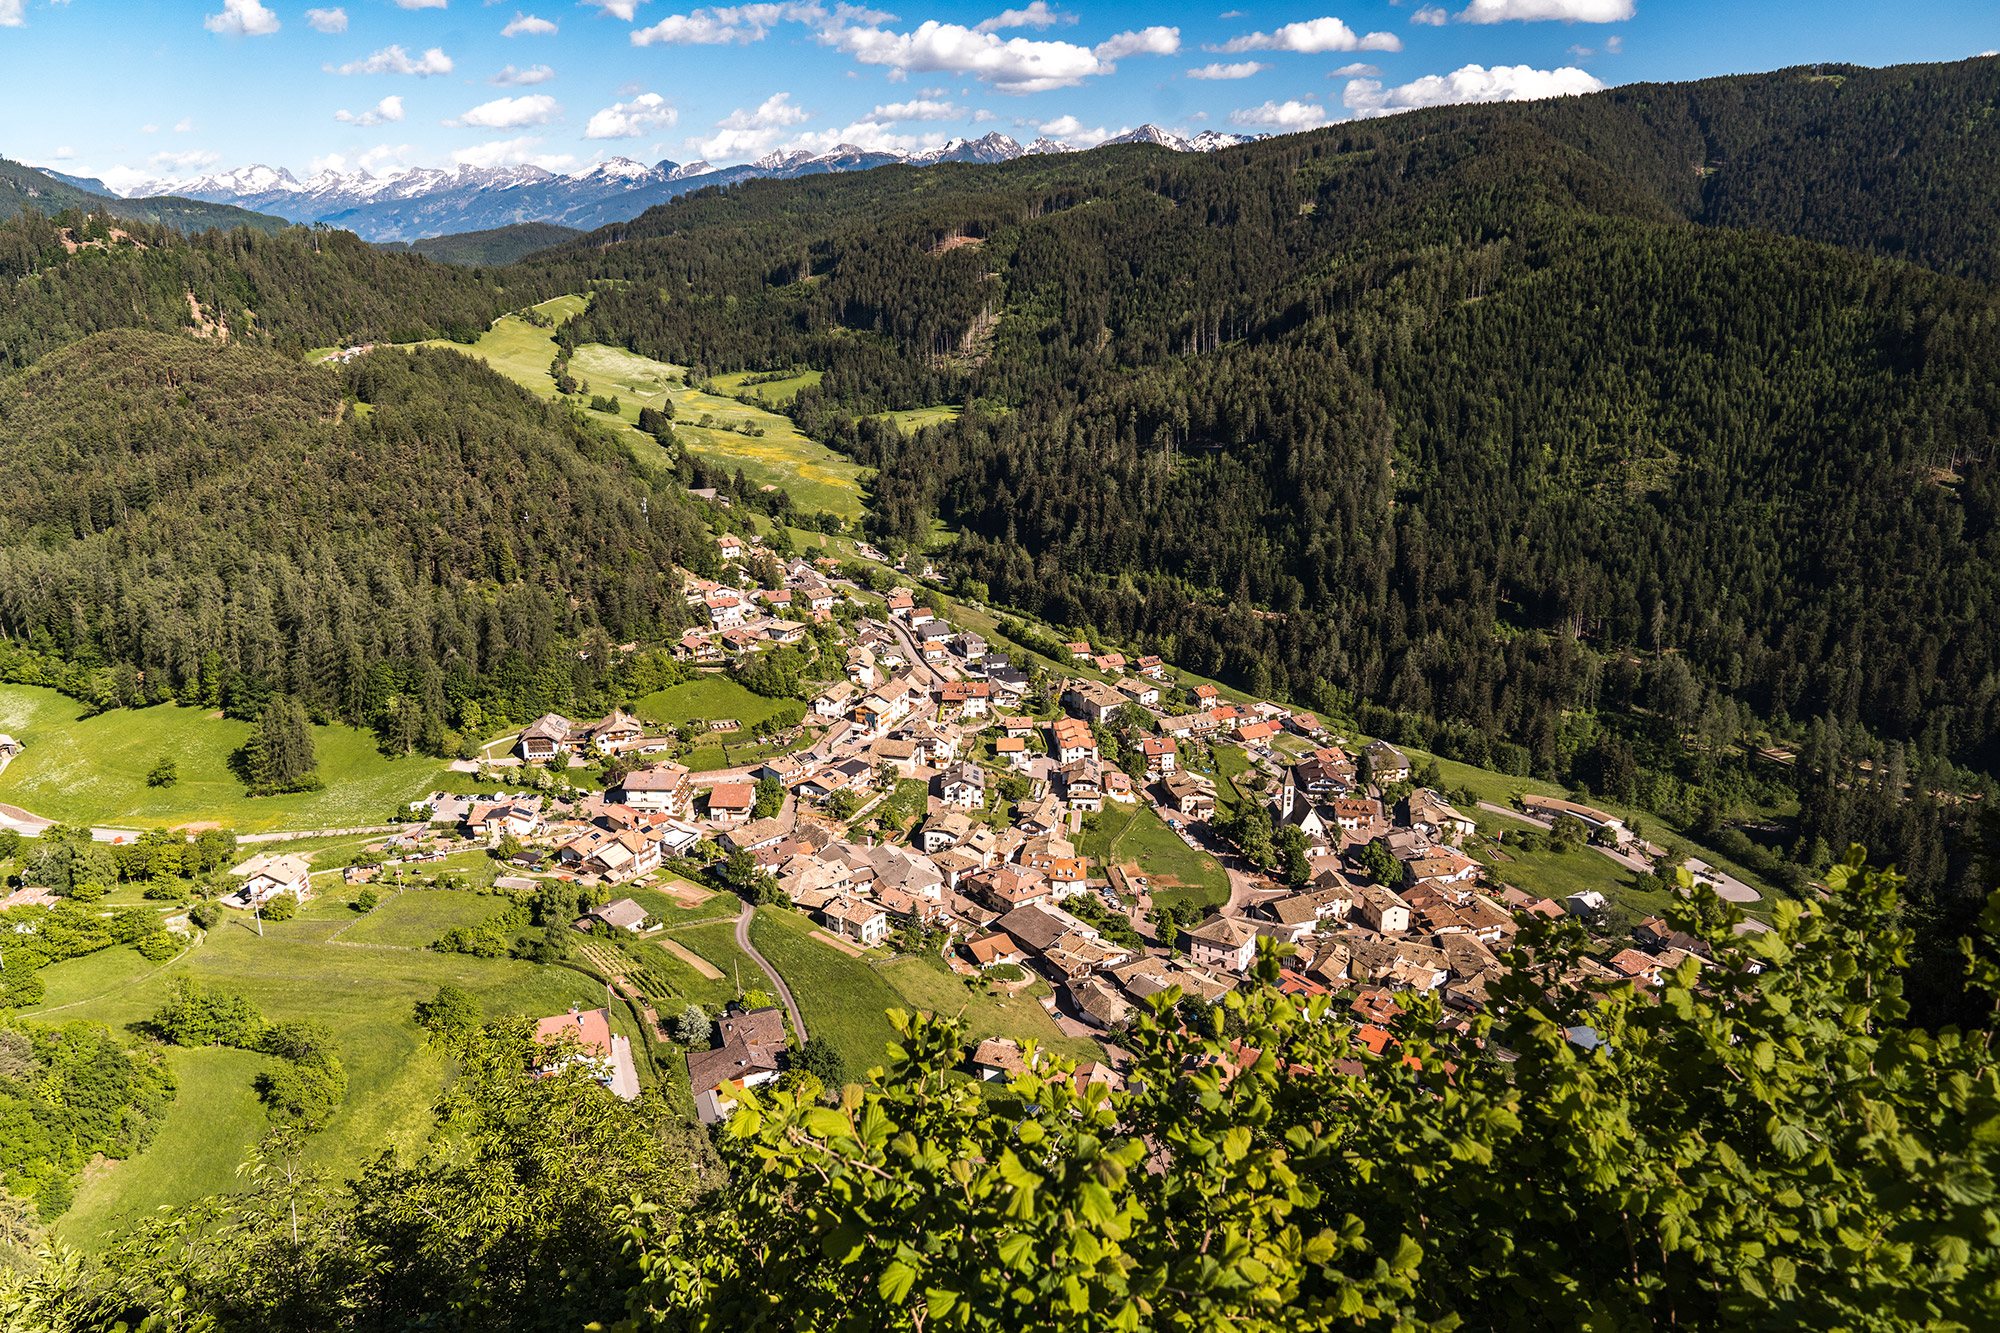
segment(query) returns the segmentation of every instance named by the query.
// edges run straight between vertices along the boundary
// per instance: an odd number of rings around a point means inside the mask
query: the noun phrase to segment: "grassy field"
[[[512,961],[332,942],[328,938],[355,919],[345,904],[313,903],[292,921],[267,925],[262,939],[234,913],[183,959],[157,968],[126,948],[56,964],[44,971],[49,993],[43,1005],[21,1016],[38,1021],[93,1020],[122,1032],[159,1009],[171,978],[184,973],[247,995],[269,1020],[317,1017],[333,1027],[350,1080],[348,1096],[325,1130],[311,1140],[314,1160],[341,1175],[351,1174],[385,1148],[411,1149],[429,1132],[431,1103],[449,1075],[445,1065],[425,1049],[410,1008],[448,981],[477,995],[487,1017],[551,1014],[573,1003],[602,1004],[601,991],[577,972]],[[66,1241],[95,1247],[106,1230],[156,1208],[234,1184],[233,1170],[268,1126],[248,1087],[264,1057],[228,1052],[174,1052],[184,1083],[172,1116],[150,1146],[134,1160],[93,1169],[57,1231]]]
[[[783,486],[806,511],[826,509],[852,521],[863,513],[860,466],[800,434],[789,418],[718,395],[702,394],[686,387],[683,368],[608,346],[592,344],[578,347],[571,361],[572,373],[588,383],[590,396],[616,396],[621,410],[615,415],[591,411],[586,415],[614,429],[625,429],[627,439],[642,453],[658,453],[659,446],[636,428],[639,409],[671,399],[677,415],[676,432],[687,448],[712,466],[741,470],[756,483]],[[552,331],[506,315],[470,347],[437,339],[423,345],[453,348],[479,359],[547,399],[558,397],[548,368],[556,353]],[[586,298],[569,295],[534,307],[558,322],[584,309]],[[816,373],[761,387],[774,405],[781,405],[804,383],[817,380]],[[764,429],[760,438],[726,428],[742,424]],[[717,379],[718,389],[739,384],[744,374]],[[710,428],[698,425],[704,414],[711,418]]]
[[[1096,831],[1084,833],[1078,851],[1097,860],[1101,866],[1136,863],[1150,882],[1155,904],[1167,905],[1186,900],[1204,908],[1228,901],[1229,883],[1223,868],[1208,853],[1188,847],[1144,802],[1128,805],[1107,801]]]
[[[1100,1058],[1103,1052],[1093,1041],[1063,1038],[1039,1003],[1027,993],[1004,1000],[992,998],[924,959],[906,958],[878,967],[810,938],[815,923],[796,911],[761,909],[752,923],[752,941],[784,976],[814,1037],[823,1035],[842,1053],[851,1079],[883,1061],[885,1045],[896,1038],[885,1013],[892,1008],[961,1014],[972,1040],[998,1035],[1035,1039],[1065,1055],[1081,1059]]]
[[[83,717],[81,704],[50,689],[0,684],[0,729],[25,742],[25,749],[0,775],[0,800],[67,823],[146,827],[212,821],[243,832],[383,823],[393,808],[428,791],[444,765],[421,757],[390,759],[381,755],[371,734],[342,726],[315,727],[319,772],[327,785],[324,791],[252,799],[229,767],[229,756],[248,740],[252,724],[226,720],[199,709],[167,705]],[[162,756],[176,760],[180,778],[173,787],[148,788],[144,776]]]
[[[389,898],[373,911],[364,915],[353,912],[353,921],[338,933],[339,942],[380,945],[408,948],[424,948],[453,927],[477,925],[506,908],[505,898],[452,890],[405,890]]]
[[[759,372],[743,371],[713,377],[713,383],[726,394],[748,393],[775,406],[787,405],[803,387],[819,385],[824,373],[817,370],[806,370],[785,379],[753,385],[745,384]]]
[[[961,406],[952,405],[893,411],[878,414],[878,419],[893,420],[906,432],[954,421],[963,413]]]
[[[748,728],[773,715],[783,702],[758,695],[724,676],[712,675],[661,690],[635,701],[631,710],[640,718],[651,723],[679,726],[694,720],[710,721],[733,718]]]

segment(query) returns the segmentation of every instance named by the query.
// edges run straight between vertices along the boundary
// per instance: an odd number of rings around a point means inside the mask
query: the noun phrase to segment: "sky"
[[[838,143],[913,151],[998,130],[1025,143],[1041,135],[1084,147],[1149,121],[1178,132],[1282,133],[1425,105],[1560,95],[1642,80],[1679,80],[1833,60],[1868,65],[1965,59],[2000,48],[2000,4],[1992,0],[1866,0],[1394,0],[1210,1],[1202,6],[1021,0],[870,8],[837,0],[796,0],[703,7],[658,0],[0,0],[0,155],[129,188],[255,164],[312,172],[528,164],[575,173],[612,157],[731,164],[778,149],[823,151]]]

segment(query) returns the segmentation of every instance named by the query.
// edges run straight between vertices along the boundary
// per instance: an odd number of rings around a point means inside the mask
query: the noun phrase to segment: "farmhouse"
[[[572,747],[570,735],[572,729],[570,721],[558,714],[545,714],[528,725],[521,733],[518,746],[522,757],[531,762],[543,762],[554,758],[555,754],[568,752]]]
[[[243,879],[242,887],[223,901],[233,906],[246,907],[260,906],[278,894],[290,894],[302,903],[311,898],[310,866],[305,857],[294,854],[283,855],[259,854],[234,867],[231,873]]]
[[[638,1100],[640,1087],[628,1039],[611,1033],[608,1008],[582,1011],[574,1006],[568,1013],[542,1018],[537,1022],[535,1036],[540,1044],[559,1047],[573,1043],[573,1051],[536,1070],[539,1076],[548,1076],[576,1065],[624,1101]]]

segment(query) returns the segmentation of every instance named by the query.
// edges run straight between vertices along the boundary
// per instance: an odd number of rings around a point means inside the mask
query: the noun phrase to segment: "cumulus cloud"
[[[588,123],[583,136],[587,139],[634,138],[672,126],[677,122],[678,112],[661,95],[645,92],[626,102],[615,103],[595,113]]]
[[[313,8],[306,11],[307,22],[315,31],[325,34],[337,34],[345,32],[348,27],[348,17],[344,8]]]
[[[1064,115],[1053,120],[1039,124],[1035,128],[1044,136],[1084,148],[1092,147],[1113,136],[1112,132],[1103,127],[1087,128],[1074,115]]]
[[[405,144],[396,146],[379,145],[362,153],[358,159],[358,165],[372,172],[384,164],[405,165],[416,151],[414,146]]]
[[[455,128],[474,127],[493,129],[511,129],[547,124],[562,113],[562,108],[553,97],[545,94],[494,99],[470,109],[457,118],[443,122],[446,126]]]
[[[1268,101],[1260,106],[1232,111],[1228,118],[1230,125],[1241,127],[1273,127],[1287,131],[1305,130],[1322,124],[1328,119],[1325,108],[1315,103],[1297,100],[1288,100],[1282,103]]]
[[[204,29],[214,33],[237,36],[252,36],[269,35],[279,31],[281,24],[275,13],[256,0],[224,0],[223,12],[205,16]]]
[[[803,123],[811,118],[811,112],[791,104],[789,93],[775,94],[754,109],[739,108],[714,125],[716,133],[707,139],[695,141],[703,158],[726,159],[761,153],[782,138],[785,130]]]
[[[875,119],[892,122],[911,120],[931,121],[956,119],[967,115],[967,109],[946,101],[919,100],[875,106],[872,114]]]
[[[401,122],[405,116],[402,98],[398,96],[389,96],[384,98],[371,110],[358,115],[343,109],[336,112],[334,118],[338,122],[360,126],[374,126],[389,122]]]
[[[203,150],[192,150],[184,152],[163,152],[152,155],[147,161],[156,168],[179,170],[210,165],[219,160],[219,153]]]
[[[1457,21],[1478,24],[1495,24],[1507,21],[1549,21],[1603,23],[1630,20],[1635,14],[1634,0],[1472,0],[1467,8],[1456,15]]]
[[[1390,89],[1375,80],[1357,79],[1348,84],[1341,99],[1348,110],[1360,117],[1378,116],[1418,108],[1454,104],[1526,100],[1591,93],[1606,86],[1587,72],[1570,66],[1544,71],[1525,65],[1486,68],[1473,63],[1447,75],[1431,75]]]
[[[1155,26],[1140,30],[1123,32],[1094,47],[1094,54],[1101,60],[1112,61],[1134,55],[1172,55],[1180,50],[1180,30],[1176,27]]]
[[[1289,24],[1270,32],[1254,32],[1207,49],[1223,53],[1234,53],[1256,50],[1275,50],[1311,54],[1333,51],[1375,50],[1400,51],[1403,45],[1400,38],[1389,32],[1376,32],[1360,35],[1338,18],[1323,17]]]
[[[337,67],[325,65],[325,71],[342,75],[373,74],[394,74],[424,77],[449,74],[455,69],[452,60],[436,47],[427,49],[420,58],[412,59],[399,44],[376,51],[366,58]]]
[[[177,133],[187,133],[191,132],[195,129],[195,125],[191,117],[185,117],[174,125],[173,129]]]
[[[1450,19],[1446,10],[1440,6],[1426,6],[1419,9],[1412,15],[1411,24],[1443,27]]]
[[[836,26],[849,14],[864,21],[879,21],[888,17],[843,6],[831,13],[815,0],[796,0],[790,3],[762,3],[694,9],[691,13],[670,15],[650,28],[633,31],[630,39],[633,45],[709,45],[746,44],[762,40],[778,22],[792,22],[822,27]]]
[[[25,0],[0,0],[0,27],[25,27]]]
[[[1187,77],[1199,80],[1236,80],[1250,77],[1272,67],[1267,64],[1253,61],[1234,63],[1212,63],[1204,67],[1188,69],[1186,73]]]
[[[580,3],[595,5],[601,12],[600,17],[608,15],[629,22],[634,21],[637,5],[647,0],[579,0]]]
[[[486,81],[489,85],[518,87],[536,85],[553,80],[556,76],[552,68],[546,65],[532,66],[524,70],[509,65]]]
[[[1061,41],[1037,41],[1021,38],[1004,40],[991,33],[978,33],[959,25],[939,23],[932,20],[905,34],[872,27],[850,27],[832,36],[832,44],[852,55],[860,64],[887,67],[891,79],[915,72],[943,72],[969,75],[1010,94],[1026,94],[1073,86],[1089,77],[1114,72],[1111,64],[1087,48]]]
[[[516,17],[501,30],[501,36],[510,38],[521,35],[554,35],[558,30],[558,24],[532,15],[524,15],[517,10]]]
[[[76,152],[72,146],[59,146],[54,150],[53,157],[57,160],[70,160],[75,158]]]
[[[544,141],[537,136],[525,136],[514,139],[495,141],[456,150],[451,159],[459,165],[477,168],[531,164],[553,171],[565,169],[575,164],[575,156],[566,154],[540,154],[532,151]]]
[[[1050,8],[1045,0],[1033,0],[1025,9],[1009,9],[974,26],[974,32],[992,32],[1007,28],[1026,27],[1042,30],[1059,22],[1073,24],[1078,21],[1075,15],[1060,13]]]
[[[908,152],[941,146],[948,136],[938,133],[912,135],[895,133],[892,124],[873,119],[852,122],[844,127],[802,133],[782,146],[789,150],[803,150],[819,156],[841,146],[849,146],[872,152]]]
[[[1352,77],[1370,77],[1379,75],[1380,71],[1379,67],[1368,63],[1356,62],[1342,66],[1328,73],[1327,78]]]

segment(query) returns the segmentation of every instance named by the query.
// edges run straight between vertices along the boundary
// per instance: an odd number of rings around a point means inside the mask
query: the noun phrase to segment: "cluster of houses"
[[[830,621],[844,594],[831,580],[836,562],[828,557],[813,561],[795,558],[783,563],[783,586],[775,589],[754,588],[738,568],[729,581],[713,581],[689,575],[685,583],[686,601],[702,623],[684,632],[672,649],[678,659],[703,664],[719,663],[772,645],[796,643],[805,637],[808,625]],[[717,539],[724,560],[739,561],[748,553],[744,540],[726,533]]]

